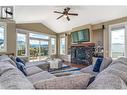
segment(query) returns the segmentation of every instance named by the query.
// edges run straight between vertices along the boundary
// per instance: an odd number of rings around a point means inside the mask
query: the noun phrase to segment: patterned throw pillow
[[[16,62],[17,67],[26,77],[27,75],[26,66],[22,63],[20,62]]]
[[[18,57],[16,57],[16,62],[20,62],[24,64],[25,66],[25,61],[22,59]]]

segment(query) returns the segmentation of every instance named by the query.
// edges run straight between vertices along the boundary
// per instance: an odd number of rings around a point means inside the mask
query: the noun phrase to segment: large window
[[[56,54],[56,37],[52,35],[52,36],[40,33],[38,33],[31,31],[19,29],[17,29],[17,56],[27,56],[29,59],[29,61],[38,61],[47,59],[51,54]]]
[[[21,33],[17,33],[17,56],[26,56],[27,48],[26,35],[26,34]]]
[[[30,33],[30,41],[29,39],[30,45],[30,49],[29,47],[30,51],[29,49],[30,55],[30,61],[33,61],[46,60],[44,59],[48,58],[49,54],[49,39],[48,41],[49,37],[50,36],[39,34]]]
[[[4,26],[0,26],[0,52],[6,52],[6,34],[5,31],[6,33],[5,28]]]
[[[56,39],[57,38],[53,37],[51,39],[51,54],[56,54]]]
[[[39,40],[35,39],[37,40],[31,39],[30,40],[30,61],[37,61],[46,59],[48,56],[49,47],[48,46],[48,41]]]
[[[126,51],[125,44],[126,46],[125,41],[125,39],[126,35],[125,37],[126,33],[125,32],[126,30],[124,26],[120,26],[116,27],[115,28],[113,27],[111,28],[110,33],[110,53],[111,57],[116,58],[123,56],[125,56]]]
[[[60,53],[61,55],[65,55],[66,45],[65,46],[66,42],[65,37],[60,37]]]

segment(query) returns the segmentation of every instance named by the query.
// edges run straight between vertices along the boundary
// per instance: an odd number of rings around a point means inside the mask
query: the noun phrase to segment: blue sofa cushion
[[[95,72],[99,72],[100,71],[100,67],[103,60],[103,58],[98,58],[96,61],[95,66],[94,64],[93,71]]]
[[[20,62],[24,64],[25,66],[25,61],[22,59],[18,57],[16,57],[16,62]]]
[[[17,68],[26,76],[27,76],[26,67],[23,63],[19,62],[16,62]]]

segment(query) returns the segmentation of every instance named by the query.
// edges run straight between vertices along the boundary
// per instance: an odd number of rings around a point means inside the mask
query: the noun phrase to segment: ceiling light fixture
[[[60,16],[56,19],[61,19],[59,18],[63,17],[67,18],[68,21],[70,21],[69,15],[78,16],[78,14],[76,13],[69,13],[70,8],[68,7],[66,8],[65,8],[63,12],[54,11],[54,13],[58,13],[62,15]]]

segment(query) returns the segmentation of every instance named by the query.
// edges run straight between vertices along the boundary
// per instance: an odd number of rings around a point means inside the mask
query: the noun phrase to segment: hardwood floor
[[[89,65],[83,65],[85,64],[81,65],[83,64],[76,64],[68,62],[64,62],[64,64],[74,67],[81,68],[87,67]]]

